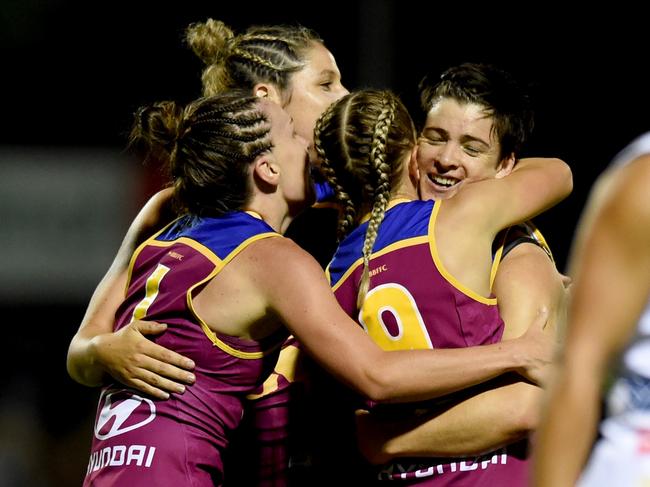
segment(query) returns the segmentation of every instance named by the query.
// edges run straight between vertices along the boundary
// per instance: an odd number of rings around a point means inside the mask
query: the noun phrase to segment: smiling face
[[[341,76],[333,55],[323,44],[314,41],[305,55],[306,66],[291,77],[290,92],[287,101],[283,107],[287,112],[293,118],[296,132],[313,146],[313,134],[316,121],[325,110],[334,102],[346,95],[348,91],[341,83]]]
[[[465,183],[490,178],[499,177],[510,171],[507,159],[499,161],[500,145],[493,131],[493,119],[485,114],[482,106],[471,103],[462,104],[451,98],[442,98],[435,101],[428,112],[425,124],[418,141],[417,160],[420,173],[419,189],[422,199],[446,199],[454,196]]]

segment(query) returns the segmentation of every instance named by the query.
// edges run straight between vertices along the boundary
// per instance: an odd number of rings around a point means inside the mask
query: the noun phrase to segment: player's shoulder
[[[259,261],[261,265],[268,266],[268,268],[283,272],[287,272],[306,266],[310,268],[315,266],[322,274],[322,269],[316,260],[307,252],[298,245],[292,240],[288,238],[280,236],[279,238],[269,238],[263,239],[255,243],[251,248],[252,251],[264,259]]]

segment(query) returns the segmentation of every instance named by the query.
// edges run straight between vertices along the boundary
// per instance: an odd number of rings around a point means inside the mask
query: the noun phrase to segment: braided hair
[[[415,130],[413,122],[406,108],[396,95],[387,90],[362,90],[345,96],[331,106],[320,118],[315,129],[315,148],[321,160],[321,170],[334,190],[336,200],[344,206],[339,221],[338,230],[339,240],[351,231],[358,222],[357,209],[361,207],[370,208],[370,217],[363,245],[363,271],[358,293],[357,306],[361,307],[369,288],[370,280],[369,264],[375,240],[389,203],[391,191],[400,180],[405,155],[411,151],[415,144]]]
[[[250,90],[259,82],[272,82],[283,92],[289,87],[291,75],[305,67],[306,63],[305,57],[308,50],[315,43],[323,43],[322,39],[313,31],[301,26],[252,26],[245,33],[237,35],[221,21],[209,19],[205,22],[191,24],[186,31],[186,42],[205,65],[202,77],[204,95],[208,96],[231,89],[241,89]]]
[[[272,149],[269,121],[260,106],[260,99],[240,92],[230,92],[225,94],[199,99],[184,107],[169,101],[161,102],[138,109],[130,137],[130,145],[144,149],[147,158],[155,158],[163,161],[174,187],[174,199],[178,212],[188,212],[193,214],[218,216],[227,212],[242,209],[251,195],[248,181],[249,165],[261,154]]]

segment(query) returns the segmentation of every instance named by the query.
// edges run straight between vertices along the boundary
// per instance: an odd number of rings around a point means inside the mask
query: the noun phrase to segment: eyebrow
[[[329,69],[324,69],[318,74],[321,76],[331,76],[335,77],[337,76],[337,72],[333,70]]]

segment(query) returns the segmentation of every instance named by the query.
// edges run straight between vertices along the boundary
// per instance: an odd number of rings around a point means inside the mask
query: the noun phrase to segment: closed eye
[[[443,138],[439,137],[432,137],[420,136],[418,140],[420,142],[422,142],[431,145],[438,145],[444,143],[445,141]]]
[[[464,146],[463,149],[467,154],[473,157],[479,156],[479,155],[483,153],[484,152],[480,149],[474,147],[468,146]]]

